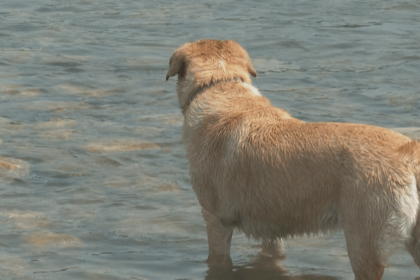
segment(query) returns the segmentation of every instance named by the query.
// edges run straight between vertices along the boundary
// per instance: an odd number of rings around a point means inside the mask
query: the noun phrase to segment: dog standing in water
[[[324,232],[340,228],[344,230],[348,253],[356,280],[381,279],[389,254],[403,241],[417,264],[420,265],[420,232],[419,199],[420,177],[420,144],[394,131],[369,125],[342,123],[308,123],[294,118],[284,110],[275,107],[253,86],[249,75],[257,76],[246,51],[235,41],[201,40],[182,46],[173,53],[166,79],[177,74],[178,78],[177,94],[184,118],[183,135],[190,167],[191,182],[200,204],[207,228],[209,248],[209,263],[216,263],[229,257],[232,232],[236,227],[247,235],[263,242],[264,246],[274,246],[278,238]]]

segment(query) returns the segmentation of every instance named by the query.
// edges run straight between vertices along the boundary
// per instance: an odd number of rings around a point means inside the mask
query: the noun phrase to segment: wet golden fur
[[[420,225],[416,222],[419,205],[418,191],[420,179],[420,144],[394,131],[369,125],[342,123],[308,123],[294,118],[284,110],[275,107],[252,86],[249,75],[257,76],[246,51],[235,41],[202,40],[183,45],[173,53],[166,79],[178,74],[177,94],[184,117],[183,136],[190,165],[191,182],[202,208],[207,227],[209,246],[209,262],[217,262],[229,256],[232,232],[235,227],[266,244],[273,244],[277,238],[323,232],[340,228],[344,230],[349,256],[356,279],[381,279],[388,256],[400,242],[405,242],[416,263],[420,265]]]

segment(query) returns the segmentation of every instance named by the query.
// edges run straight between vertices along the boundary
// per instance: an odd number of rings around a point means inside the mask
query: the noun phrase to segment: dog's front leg
[[[286,258],[284,253],[283,252],[284,244],[282,239],[278,240],[277,239],[271,242],[262,242],[261,249],[261,250],[258,255],[259,259],[262,260],[267,260],[266,263],[275,264],[280,261],[284,260]]]
[[[209,248],[209,256],[207,261],[209,265],[233,265],[230,257],[230,250],[232,234],[235,226],[232,224],[226,223],[224,220],[217,217],[204,209],[202,209],[203,216],[206,223],[207,232]]]
[[[287,273],[288,270],[281,266],[278,262],[285,260],[286,257],[283,251],[283,240],[276,240],[269,242],[262,242],[262,245],[256,246],[261,248],[261,251],[254,257],[252,263],[249,265],[257,269],[267,269],[273,271],[277,273]]]

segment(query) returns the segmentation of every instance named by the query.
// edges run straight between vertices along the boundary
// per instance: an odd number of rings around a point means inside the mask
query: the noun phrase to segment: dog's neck
[[[232,82],[242,82],[241,78],[237,77],[231,79],[226,79],[213,81],[207,82],[209,83],[198,84],[194,81],[190,81],[184,78],[178,80],[178,86],[177,93],[181,110],[184,115],[193,99],[194,99],[196,95],[200,94],[217,85],[221,83]]]
[[[237,78],[224,80],[216,81],[212,81],[207,85],[205,85],[197,89],[196,94],[195,92],[194,96],[203,92],[213,87],[218,84],[222,83],[233,82],[242,82],[242,81],[239,77],[235,77]]]

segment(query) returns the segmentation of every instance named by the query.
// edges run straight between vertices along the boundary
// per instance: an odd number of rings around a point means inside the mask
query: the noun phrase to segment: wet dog
[[[394,131],[370,125],[342,123],[308,123],[294,118],[285,110],[272,106],[251,83],[250,75],[258,76],[247,53],[236,41],[201,40],[181,46],[173,53],[166,79],[178,74],[177,96],[184,116],[183,135],[190,167],[191,182],[200,204],[207,227],[210,263],[218,262],[229,257],[233,229],[238,228],[247,235],[270,245],[279,238],[324,232],[340,228],[344,231],[348,253],[356,279],[381,279],[389,255],[398,244],[404,243],[418,266],[420,262],[419,188],[420,184],[420,144]]]

